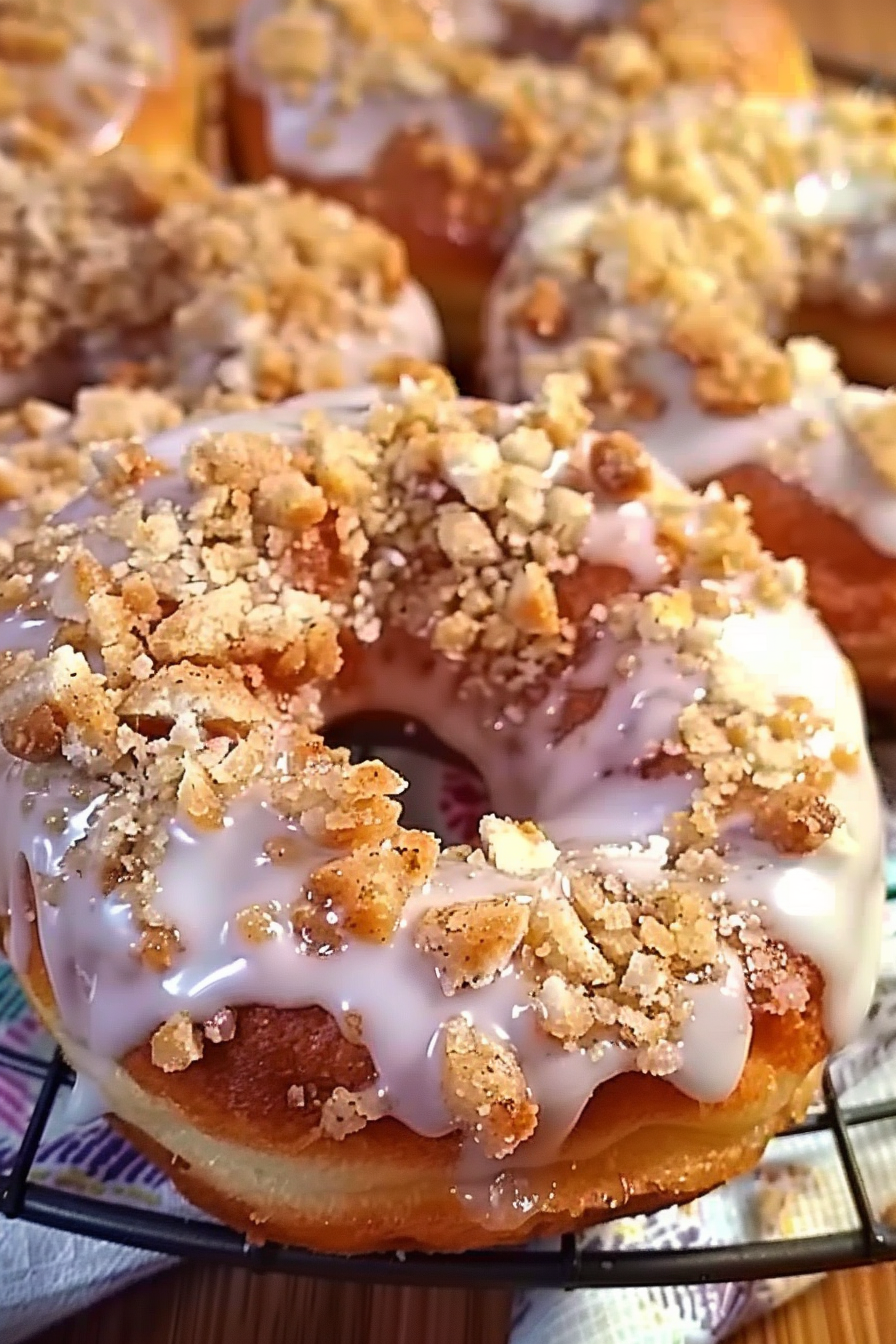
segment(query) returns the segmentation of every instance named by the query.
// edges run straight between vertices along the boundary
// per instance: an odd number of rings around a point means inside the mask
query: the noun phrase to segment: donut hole
[[[349,748],[353,761],[377,758],[385,761],[408,781],[408,787],[401,796],[403,825],[434,832],[444,844],[471,843],[477,841],[479,821],[491,808],[490,795],[482,775],[467,757],[450,747],[423,723],[409,716],[378,712],[352,714],[337,720],[327,727],[324,735],[329,746]]]

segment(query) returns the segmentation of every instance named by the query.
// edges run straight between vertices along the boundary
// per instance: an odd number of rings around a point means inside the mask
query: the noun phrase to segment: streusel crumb
[[[193,1025],[187,1012],[179,1012],[174,1015],[153,1034],[151,1044],[151,1055],[153,1064],[167,1073],[184,1071],[193,1063],[201,1059],[203,1054],[203,1036],[200,1030]]]
[[[433,907],[424,914],[417,925],[416,936],[417,945],[429,954],[438,966],[441,986],[447,995],[461,988],[478,986],[489,982],[507,966],[525,934],[528,922],[528,908],[525,902],[508,898],[487,900],[472,903]]]
[[[442,1086],[445,1102],[454,1120],[475,1137],[487,1156],[498,1158],[509,1155],[535,1131],[538,1109],[531,1097],[517,1059],[509,1046],[492,1040],[478,1031],[462,1016],[448,1022],[444,1032],[445,1042],[442,1072]]]

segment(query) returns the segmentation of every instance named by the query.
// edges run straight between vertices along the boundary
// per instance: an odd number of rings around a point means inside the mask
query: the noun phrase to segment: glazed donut
[[[820,329],[836,342],[848,372],[863,383],[896,381],[896,272],[892,242],[896,225],[896,109],[891,102],[850,94],[798,105],[716,99],[704,112],[635,128],[622,139],[620,152],[581,172],[535,207],[493,290],[487,320],[485,380],[493,394],[509,400],[531,395],[549,370],[579,370],[602,428],[630,429],[662,463],[694,485],[715,477],[753,502],[759,538],[779,556],[797,554],[808,564],[809,595],[852,658],[868,695],[892,702],[896,688],[896,475],[893,468],[896,422],[892,395],[846,386],[818,341],[780,343],[787,331]]]
[[[439,356],[441,340],[437,321],[426,295],[409,277],[402,243],[342,204],[290,193],[276,181],[250,187],[220,187],[196,166],[184,171],[153,170],[143,158],[124,151],[93,160],[69,154],[41,168],[0,157],[0,281],[5,316],[0,341],[0,404],[12,405],[30,395],[65,402],[79,386],[112,376],[126,364],[128,376],[165,389],[183,403],[250,404],[367,378],[380,358],[401,352],[427,359]]]
[[[522,408],[460,400],[444,371],[395,361],[396,388],[325,394],[99,449],[96,484],[19,548],[0,580],[5,603],[0,709],[3,833],[0,857],[8,955],[37,1011],[128,1132],[198,1204],[252,1235],[346,1253],[402,1247],[460,1249],[558,1231],[687,1199],[751,1166],[772,1134],[806,1109],[822,1058],[858,1029],[875,983],[883,893],[881,809],[851,669],[800,597],[800,566],[762,553],[741,504],[684,490],[635,446],[588,429],[588,414],[563,375]],[[401,778],[381,761],[356,764],[317,735],[322,725],[361,710],[416,716],[480,769],[493,805],[475,846],[448,847],[401,824]]]
[[[58,140],[100,154],[123,142],[140,149],[156,162],[178,161],[194,155],[197,127],[198,75],[195,54],[181,13],[163,0],[130,0],[126,5],[113,0],[2,0],[0,7],[0,141],[13,129],[27,153],[42,160]]]
[[[799,39],[773,5],[750,5],[749,15],[775,14],[783,30],[773,47],[776,77],[766,86],[767,54],[756,69],[742,49],[741,4],[650,4],[638,8],[638,27],[593,37],[583,49],[580,64],[549,65],[530,54],[510,59],[490,52],[488,45],[517,30],[522,16],[546,12],[545,2],[503,6],[499,0],[460,0],[458,5],[418,0],[314,1],[298,8],[273,0],[252,0],[240,11],[235,34],[230,112],[234,156],[245,177],[263,178],[275,171],[300,187],[309,185],[345,200],[397,232],[408,246],[412,269],[437,302],[456,367],[468,366],[478,346],[479,321],[486,288],[518,219],[519,207],[560,170],[596,151],[636,101],[683,81],[712,82],[743,77],[749,87],[802,95],[809,79]],[[602,6],[593,2],[569,8],[600,20]],[[733,60],[729,35],[740,52]],[[682,12],[694,14],[693,30]]]

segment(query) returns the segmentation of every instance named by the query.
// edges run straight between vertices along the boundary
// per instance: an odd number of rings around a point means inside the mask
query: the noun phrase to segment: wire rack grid
[[[304,1275],[380,1283],[450,1286],[520,1285],[552,1288],[670,1286],[811,1274],[896,1259],[896,1232],[874,1210],[851,1135],[859,1128],[896,1117],[896,1097],[847,1109],[840,1104],[829,1072],[824,1075],[821,1104],[790,1135],[827,1132],[832,1136],[848,1193],[854,1225],[832,1233],[796,1238],[743,1242],[733,1245],[663,1250],[591,1248],[573,1233],[548,1248],[509,1248],[454,1254],[400,1253],[351,1257],[321,1255],[274,1243],[255,1244],[218,1223],[110,1202],[103,1198],[49,1186],[34,1176],[35,1158],[60,1090],[71,1087],[73,1076],[58,1051],[49,1059],[0,1046],[0,1069],[42,1081],[21,1143],[0,1176],[0,1214],[173,1257]]]

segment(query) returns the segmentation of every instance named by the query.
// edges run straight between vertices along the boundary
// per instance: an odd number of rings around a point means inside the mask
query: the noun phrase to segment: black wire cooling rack
[[[856,1226],[824,1235],[752,1241],[703,1248],[611,1250],[587,1245],[579,1235],[569,1234],[549,1248],[506,1248],[457,1254],[401,1253],[352,1257],[320,1255],[277,1243],[254,1244],[218,1223],[110,1202],[101,1198],[43,1184],[32,1175],[35,1159],[59,1090],[71,1086],[73,1077],[58,1050],[50,1060],[0,1046],[0,1069],[43,1080],[22,1140],[10,1163],[0,1174],[0,1212],[5,1216],[177,1258],[334,1279],[410,1285],[449,1286],[519,1286],[552,1288],[672,1286],[810,1274],[896,1259],[896,1229],[888,1227],[877,1214],[868,1193],[851,1134],[859,1128],[896,1117],[896,1097],[852,1108],[841,1107],[830,1075],[825,1072],[820,1106],[789,1135],[826,1132],[832,1135]]]

